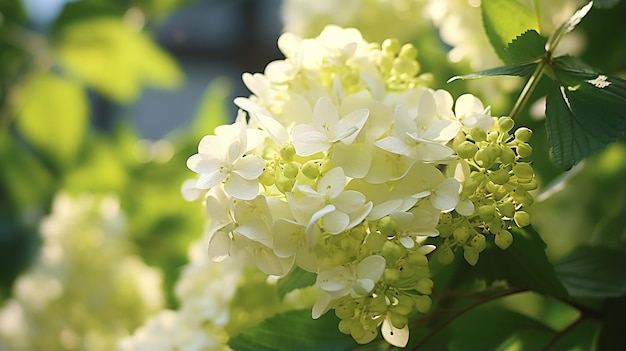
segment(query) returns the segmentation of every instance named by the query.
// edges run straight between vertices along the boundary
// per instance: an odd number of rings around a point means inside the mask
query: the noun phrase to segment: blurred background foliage
[[[47,21],[36,21],[23,0],[0,0],[0,274],[0,303],[10,296],[13,282],[37,255],[40,241],[38,230],[39,220],[50,212],[53,198],[58,192],[116,194],[128,221],[128,231],[136,250],[149,264],[163,269],[169,308],[175,308],[178,303],[171,294],[181,266],[187,262],[188,245],[202,235],[204,217],[198,204],[185,202],[180,195],[180,184],[191,175],[185,166],[186,159],[195,152],[200,138],[234,117],[231,95],[243,93],[239,80],[215,79],[191,108],[192,117],[168,116],[179,121],[179,126],[159,139],[144,138],[125,107],[135,104],[147,89],[184,90],[188,77],[171,47],[167,50],[154,39],[155,30],[170,16],[194,2],[190,0],[84,0],[67,2]],[[626,315],[624,294],[626,234],[626,144],[622,140],[565,173],[549,160],[543,121],[533,113],[531,103],[515,124],[530,126],[535,132],[531,143],[534,147],[533,162],[542,186],[531,212],[534,226],[547,246],[546,253],[562,280],[569,280],[568,292],[600,310],[624,312],[611,314],[611,323]],[[557,330],[569,325],[577,311],[557,300],[527,293],[490,304],[463,316],[429,342],[432,348],[452,335],[457,349],[469,344],[489,349],[514,344],[521,339],[489,339],[498,333],[491,328],[488,335],[481,335],[476,320],[503,319],[497,312],[505,308],[510,316],[502,330],[536,330],[534,344],[521,347],[527,350],[544,343],[554,335],[554,329],[546,330],[536,321],[545,318]],[[626,33],[626,5],[623,0],[610,9],[595,8],[576,30],[585,34],[585,48],[579,56],[599,71],[626,78],[626,44],[622,33]],[[434,73],[433,87],[449,89],[455,96],[472,89],[472,83],[457,81],[446,86],[447,78],[472,71],[468,63],[444,64],[449,47],[442,43],[432,25],[410,38],[418,48],[422,71]],[[248,38],[234,48],[195,49],[195,54],[216,55],[238,63],[238,75],[245,71],[260,72],[272,58],[278,58],[275,43],[261,51],[264,42],[251,37],[255,27],[249,27],[234,39]],[[437,289],[469,287],[475,284],[465,265],[437,276]],[[206,1],[209,7],[242,6],[243,22],[251,22],[264,6],[255,1]],[[519,91],[513,90],[494,102],[494,115],[503,115],[509,112]],[[582,335],[599,330],[599,321],[577,325]],[[607,282],[605,287],[584,285],[584,281],[594,274]],[[546,90],[539,87],[531,100],[538,101]],[[579,341],[562,339],[564,348]],[[487,78],[486,85],[498,78]]]

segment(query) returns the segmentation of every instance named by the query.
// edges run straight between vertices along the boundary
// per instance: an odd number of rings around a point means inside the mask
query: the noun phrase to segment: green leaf
[[[451,325],[453,332],[450,342],[450,350],[506,350],[510,349],[521,350],[537,350],[546,345],[554,334],[553,330],[537,320],[517,312],[491,304],[487,304],[476,308],[456,318]],[[486,326],[485,321],[494,321]]]
[[[314,284],[316,280],[316,274],[314,273],[308,272],[298,267],[296,267],[292,272],[277,282],[277,288],[279,296],[281,299],[288,293],[293,290],[310,286]]]
[[[449,83],[456,80],[460,80],[475,79],[482,78],[488,76],[500,76],[504,75],[511,76],[526,76],[532,73],[536,68],[538,64],[533,62],[525,64],[517,65],[503,66],[495,68],[485,70],[461,76],[457,76],[450,78],[447,82]]]
[[[269,318],[256,326],[247,329],[229,340],[228,345],[235,351],[278,351],[287,350],[310,351],[330,351],[353,350],[357,347],[356,342],[348,335],[342,334],[337,328],[339,320],[333,313],[328,313],[316,320],[312,319],[310,310],[296,310],[286,312]]]
[[[30,76],[22,87],[22,94],[23,98],[20,102],[19,115],[17,121],[17,129],[38,151],[50,158],[60,166],[66,167],[72,164],[76,157],[88,126],[88,112],[87,97],[82,86],[75,82],[51,73],[41,72],[35,72]]]
[[[538,22],[531,8],[515,0],[482,0],[481,5],[483,23],[487,36],[493,48],[502,61],[508,64],[513,63],[506,51],[508,44],[518,36],[531,29],[538,29]]]
[[[514,39],[507,45],[506,51],[512,62],[519,63],[523,63],[537,60],[539,58],[545,55],[545,48],[546,40],[540,36],[538,32],[534,30],[529,30]]]
[[[555,162],[567,170],[581,160],[592,154],[605,148],[611,143],[619,139],[626,131],[626,80],[595,73],[585,72],[556,66],[553,73],[557,79],[548,93],[546,101],[546,124],[548,141],[550,146],[550,156]]]
[[[545,252],[546,245],[538,234],[530,226],[523,229],[512,228],[513,238],[513,243],[507,250],[501,250],[493,245],[481,253],[480,258],[476,267],[482,272],[489,281],[504,279],[515,287],[526,288],[544,294],[557,297],[567,297],[567,292],[557,277],[553,266],[549,261]]]
[[[555,264],[555,271],[571,296],[578,298],[605,298],[618,297],[626,294],[626,258],[622,251],[610,248],[598,247],[579,247],[560,259]]]
[[[182,74],[173,58],[157,46],[144,32],[132,27],[120,18],[112,17],[102,17],[78,22],[63,27],[55,48],[61,63],[65,69],[80,78],[106,96],[120,103],[129,103],[138,97],[143,85],[149,85],[161,88],[177,88],[182,80]]]

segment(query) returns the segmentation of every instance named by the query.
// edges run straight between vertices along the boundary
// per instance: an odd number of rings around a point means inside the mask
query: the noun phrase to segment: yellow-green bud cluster
[[[424,86],[429,80],[429,75],[418,75],[421,67],[417,60],[418,52],[414,45],[409,43],[401,45],[398,39],[392,38],[383,41],[381,46],[377,43],[371,43],[370,59],[378,68],[384,78],[388,91],[404,91],[419,86]]]
[[[533,203],[533,196],[528,192],[537,188],[537,182],[531,164],[523,161],[523,158],[530,156],[532,149],[528,144],[532,131],[524,127],[519,128],[511,135],[514,125],[513,119],[501,116],[490,131],[486,132],[477,126],[462,134],[454,142],[457,154],[461,160],[469,165],[469,175],[463,184],[461,198],[472,201],[475,207],[474,213],[466,217],[455,212],[442,215],[438,228],[445,241],[438,248],[437,257],[441,263],[448,264],[454,260],[454,252],[462,247],[464,259],[471,265],[476,265],[480,253],[486,248],[486,236],[493,235],[495,244],[502,249],[508,248],[513,242],[512,227],[524,227],[530,224],[529,214],[523,208]]]

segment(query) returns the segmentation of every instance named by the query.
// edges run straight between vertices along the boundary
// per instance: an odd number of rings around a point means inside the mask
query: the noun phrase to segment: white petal
[[[434,96],[432,91],[427,89],[428,90],[424,90],[420,97],[418,105],[417,116],[416,118],[419,128],[420,124],[429,121],[437,117],[437,108]]]
[[[187,179],[189,180],[185,180],[181,186],[181,193],[183,197],[186,201],[193,201],[199,198],[202,191],[196,187],[197,180],[195,179]]]
[[[464,199],[459,201],[455,208],[456,212],[464,216],[471,216],[474,212],[475,208],[473,202],[468,199]]]
[[[379,280],[385,268],[386,262],[382,256],[378,255],[372,255],[363,259],[358,265],[355,270],[356,276],[361,279],[370,279],[375,282]]]
[[[285,258],[294,255],[298,249],[297,245],[298,241],[304,239],[304,226],[294,222],[283,219],[279,219],[274,224],[274,251],[277,256]]]
[[[313,109],[312,124],[317,131],[323,133],[327,139],[331,139],[336,133],[339,120],[339,116],[336,108],[330,99],[323,97],[318,100]]]
[[[342,266],[338,266],[329,271],[324,271],[320,272],[317,278],[317,283],[321,289],[327,292],[333,293],[344,294],[341,292],[346,292],[354,278],[352,271],[346,267]]]
[[[399,240],[400,242],[405,248],[410,249],[414,247],[415,245],[415,240],[410,237],[401,237]]]
[[[317,187],[317,191],[322,194],[328,194],[331,199],[337,197],[343,190],[346,184],[346,177],[341,167],[335,167],[326,173],[318,182]]]
[[[335,206],[331,205],[327,205],[321,209],[313,214],[310,219],[306,226],[305,231],[307,237],[315,230],[317,230],[317,221],[321,219],[324,216],[331,212],[335,211]]]
[[[408,344],[409,336],[409,329],[407,324],[401,329],[394,327],[389,318],[385,318],[381,327],[381,332],[385,340],[389,343],[394,346],[400,347],[404,347]]]
[[[403,135],[407,133],[412,133],[417,132],[417,127],[414,120],[412,118],[408,109],[405,105],[398,105],[394,113],[394,127],[395,133],[399,136]]]
[[[472,112],[482,112],[484,108],[480,100],[474,96],[470,94],[464,94],[457,98],[454,110],[455,110],[455,114],[458,118],[462,118],[467,115],[468,115]]]
[[[420,247],[419,247],[417,251],[418,252],[423,254],[426,255],[432,252],[436,249],[436,246],[432,245],[424,245]]]
[[[356,128],[354,132],[351,132],[349,136],[345,136],[340,139],[345,144],[349,144],[353,142],[361,130],[364,126],[369,116],[369,110],[365,109],[361,109],[352,112],[342,118],[337,125],[338,135],[344,131],[351,130],[352,128]]]
[[[208,254],[211,259],[216,262],[220,262],[227,258],[230,254],[231,240],[228,234],[224,231],[218,231],[213,234],[209,242]]]
[[[235,198],[243,200],[251,200],[255,198],[258,194],[259,190],[259,184],[257,180],[247,180],[235,173],[231,173],[228,179],[224,185],[225,191],[230,195]]]
[[[456,179],[452,178],[448,178],[438,185],[434,192],[433,196],[431,196],[431,202],[434,207],[442,211],[449,211],[455,208],[459,201],[459,197],[460,183]]]
[[[256,220],[255,221],[251,221],[244,224],[240,224],[236,229],[236,232],[246,237],[251,240],[258,242],[266,246],[271,247],[272,244],[271,235],[263,220]]]
[[[196,187],[200,189],[209,189],[214,187],[219,184],[227,177],[228,173],[223,170],[218,170],[211,173],[205,174],[201,174],[196,183]]]
[[[186,164],[188,168],[196,173],[202,174],[203,173],[211,173],[218,169],[222,165],[223,161],[210,155],[204,154],[194,154],[188,158]]]
[[[385,216],[398,209],[398,207],[404,202],[400,199],[393,199],[395,200],[390,200],[380,204],[373,207],[372,211],[368,214],[367,219],[370,220],[377,220]]]
[[[373,289],[375,285],[375,282],[369,279],[357,279],[353,287],[353,291],[352,296],[355,297],[365,296],[370,293]]]
[[[389,136],[375,142],[375,145],[382,149],[395,154],[405,155],[410,157],[412,153],[412,148],[406,144],[402,141],[394,137]]]
[[[246,155],[235,162],[233,166],[233,173],[236,173],[246,180],[251,180],[256,179],[264,172],[265,162],[261,158],[255,155]]]
[[[346,145],[342,143],[339,143],[334,146],[332,154],[332,163],[337,166],[343,168],[346,176],[354,178],[364,178],[369,170],[372,162],[372,153],[365,149],[363,144],[359,143],[355,143],[350,145]]]
[[[260,126],[270,137],[273,141],[279,145],[283,144],[289,139],[289,135],[287,131],[283,125],[278,121],[271,116],[266,114],[267,113],[259,112],[257,113],[253,113],[252,115],[258,122]]]
[[[450,120],[438,120],[429,126],[426,132],[422,136],[424,139],[432,141],[446,142],[452,140],[458,133],[461,129],[461,124],[458,122]]]
[[[317,319],[327,312],[330,308],[330,305],[333,300],[331,298],[329,294],[323,293],[318,299],[315,303],[312,309],[312,317],[313,319]]]
[[[364,195],[357,191],[352,190],[348,190],[343,192],[332,201],[332,204],[335,205],[338,210],[347,213],[354,212],[361,208],[365,204],[366,200]]]
[[[309,156],[319,152],[328,150],[332,144],[329,140],[327,136],[320,132],[315,130],[311,130],[310,126],[306,125],[297,125],[292,131],[292,136],[293,144],[296,150],[296,153],[301,156]]]
[[[338,234],[342,232],[347,229],[350,222],[350,219],[348,215],[342,212],[334,211],[327,214],[322,217],[323,221],[322,226],[326,231],[332,234]]]

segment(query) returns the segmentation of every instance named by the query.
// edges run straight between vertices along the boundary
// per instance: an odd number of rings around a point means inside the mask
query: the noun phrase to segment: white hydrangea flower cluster
[[[125,223],[116,198],[90,195],[77,197],[61,194],[55,198],[51,215],[43,220],[40,230],[42,241],[41,251],[33,266],[16,280],[12,298],[6,302],[0,313],[0,344],[5,344],[9,350],[113,350],[119,337],[128,333],[142,323],[144,319],[163,308],[162,276],[160,271],[145,264],[140,258],[133,254],[128,240],[125,236]]]
[[[505,248],[511,241],[509,229],[515,218],[524,226],[527,215],[519,209],[532,200],[527,190],[536,185],[531,167],[517,160],[530,154],[529,129],[520,129],[514,138],[508,134],[513,124],[510,118],[495,119],[477,98],[466,93],[455,101],[447,91],[425,88],[413,46],[390,39],[380,44],[366,42],[357,29],[328,25],[317,38],[305,39],[286,32],[277,42],[286,59],[269,63],[263,74],[243,74],[243,80],[254,95],[234,100],[241,110],[234,124],[221,126],[200,141],[198,153],[188,158],[187,166],[200,176],[183,184],[183,193],[189,200],[204,193],[208,225],[208,253],[217,262],[231,255],[245,257],[266,274],[283,277],[296,267],[318,275],[315,285],[321,293],[311,312],[314,319],[333,309],[341,321],[338,329],[364,344],[377,337],[379,326],[386,341],[400,347],[407,345],[409,315],[430,310],[432,283],[427,256],[436,248],[426,240],[443,234],[443,262],[447,262],[455,250],[462,248],[468,262],[474,265],[485,245],[485,234],[496,234],[496,243]]]
[[[201,351],[226,351],[231,349],[225,345],[228,336],[224,328],[230,320],[230,303],[234,296],[243,271],[243,266],[236,260],[230,260],[228,265],[223,265],[213,262],[206,256],[204,243],[198,242],[192,245],[190,249],[190,263],[184,267],[180,277],[175,286],[175,294],[181,304],[178,310],[163,310],[157,315],[149,319],[131,335],[121,338],[118,344],[118,351],[165,351],[178,350]]]

